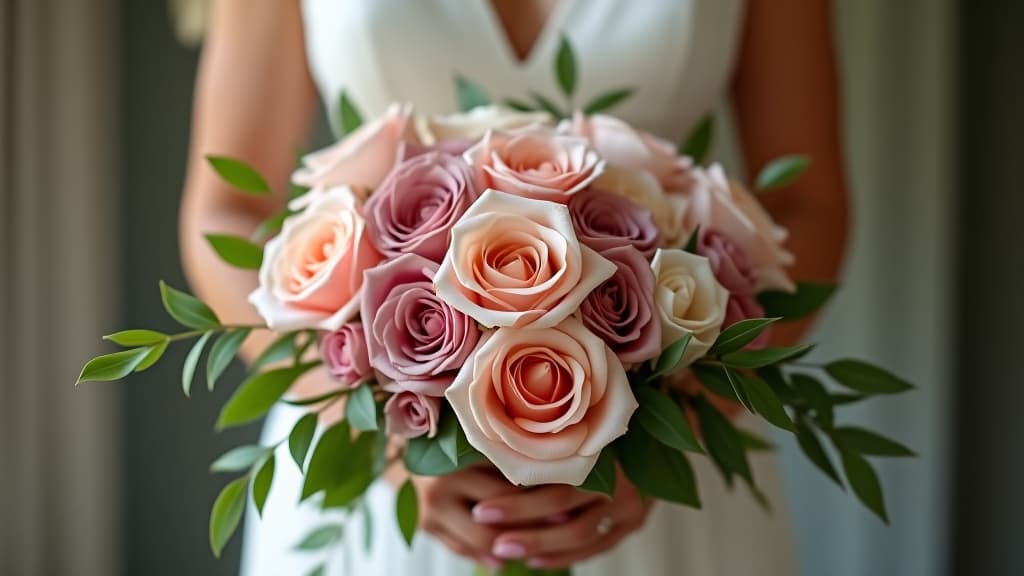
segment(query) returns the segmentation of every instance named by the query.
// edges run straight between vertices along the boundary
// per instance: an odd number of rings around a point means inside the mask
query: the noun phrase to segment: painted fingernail
[[[472,510],[472,515],[475,521],[481,523],[492,523],[501,521],[504,517],[504,512],[500,509],[493,507],[476,505]]]
[[[526,554],[526,549],[521,543],[505,541],[503,542],[496,543],[492,551],[495,556],[506,559],[518,559],[523,558]]]

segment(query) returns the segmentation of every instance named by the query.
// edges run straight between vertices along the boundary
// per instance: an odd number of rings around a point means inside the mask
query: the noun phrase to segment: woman
[[[644,0],[547,0],[285,0],[253,3],[246,0],[217,0],[196,90],[191,162],[182,212],[182,238],[187,270],[198,293],[228,322],[255,319],[245,297],[255,285],[255,275],[225,267],[205,244],[201,232],[213,230],[246,236],[285,200],[244,197],[226,188],[200,159],[208,153],[235,155],[259,167],[274,183],[285,183],[293,166],[294,151],[305,148],[319,90],[325,102],[334,103],[343,88],[367,115],[379,114],[391,101],[409,101],[424,113],[453,112],[452,77],[463,73],[498,98],[522,97],[532,91],[556,94],[551,64],[560,32],[573,42],[581,68],[580,99],[611,88],[633,86],[637,93],[614,112],[637,126],[676,141],[731,89],[743,155],[752,173],[777,155],[799,152],[813,156],[814,166],[795,186],[763,196],[767,207],[792,234],[788,246],[799,258],[790,275],[797,279],[834,280],[845,241],[846,205],[839,140],[837,91],[828,3],[815,0]],[[764,489],[776,504],[774,516],[764,513],[744,491],[727,492],[703,461],[698,469],[704,509],[697,511],[666,505],[647,506],[625,480],[613,501],[565,487],[515,489],[486,470],[475,469],[441,479],[415,478],[422,503],[421,534],[408,552],[391,522],[348,522],[346,544],[330,553],[327,574],[469,574],[474,562],[493,565],[514,557],[543,568],[575,564],[579,575],[648,574],[794,574],[773,460],[763,456],[754,463]],[[291,550],[302,535],[325,521],[313,508],[297,507],[298,472],[281,466],[262,523],[250,513],[243,572],[248,575],[304,573],[325,558]],[[392,513],[394,491],[383,482],[371,489],[368,506],[380,519]],[[269,418],[265,436],[274,441],[286,434],[297,414],[278,410]],[[324,375],[312,375],[299,384],[299,394],[312,395],[325,383]],[[794,342],[806,326],[795,325],[774,332],[777,343]],[[266,337],[252,336],[244,351],[250,356],[267,344]],[[371,545],[364,550],[362,530],[372,529]]]

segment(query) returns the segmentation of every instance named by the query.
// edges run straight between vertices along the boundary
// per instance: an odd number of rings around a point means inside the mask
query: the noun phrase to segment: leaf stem
[[[253,330],[267,329],[267,325],[253,324],[229,324],[217,326],[213,328],[192,330],[168,336],[167,341],[172,342],[184,340],[197,337],[209,332],[216,332],[240,329],[255,329]]]

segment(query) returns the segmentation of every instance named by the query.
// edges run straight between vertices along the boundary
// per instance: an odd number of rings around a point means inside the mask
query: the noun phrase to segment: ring
[[[606,516],[601,519],[596,526],[596,532],[600,535],[604,536],[610,533],[614,527],[614,520],[610,517]]]

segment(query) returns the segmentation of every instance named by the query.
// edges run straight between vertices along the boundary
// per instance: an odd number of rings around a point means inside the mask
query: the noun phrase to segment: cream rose
[[[643,170],[626,168],[610,164],[593,184],[594,188],[616,193],[622,195],[650,211],[656,226],[661,234],[661,247],[676,248],[684,245],[694,229],[687,225],[686,216],[688,205],[688,197],[678,194],[666,194],[656,178],[649,172]]]
[[[651,263],[656,279],[654,301],[661,319],[663,350],[689,333],[692,338],[683,356],[680,367],[689,365],[707,352],[719,335],[726,315],[729,293],[717,280],[707,258],[676,249],[658,249]]]
[[[427,145],[448,141],[475,141],[480,139],[490,130],[508,131],[517,129],[552,125],[553,119],[549,114],[542,112],[521,112],[498,106],[481,106],[467,112],[447,115],[417,116],[416,121],[417,134],[422,142]]]
[[[304,211],[286,219],[281,232],[266,244],[259,274],[259,286],[248,298],[273,331],[286,331],[304,329],[337,330],[358,313],[364,271],[378,264],[382,259],[365,233],[365,225],[354,195],[349,187],[337,187],[318,194]]]
[[[494,190],[487,190],[452,228],[451,245],[434,280],[437,295],[449,305],[488,327],[547,328],[555,325],[577,310],[590,291],[612,276],[617,269],[615,265],[578,241],[566,205],[518,197]]]
[[[446,395],[471,445],[485,455],[513,484],[532,485],[556,483],[578,485],[587,477],[603,448],[626,432],[629,419],[637,407],[623,366],[605,343],[573,317],[554,327],[538,330],[500,329],[488,335],[476,352],[462,368]]]

